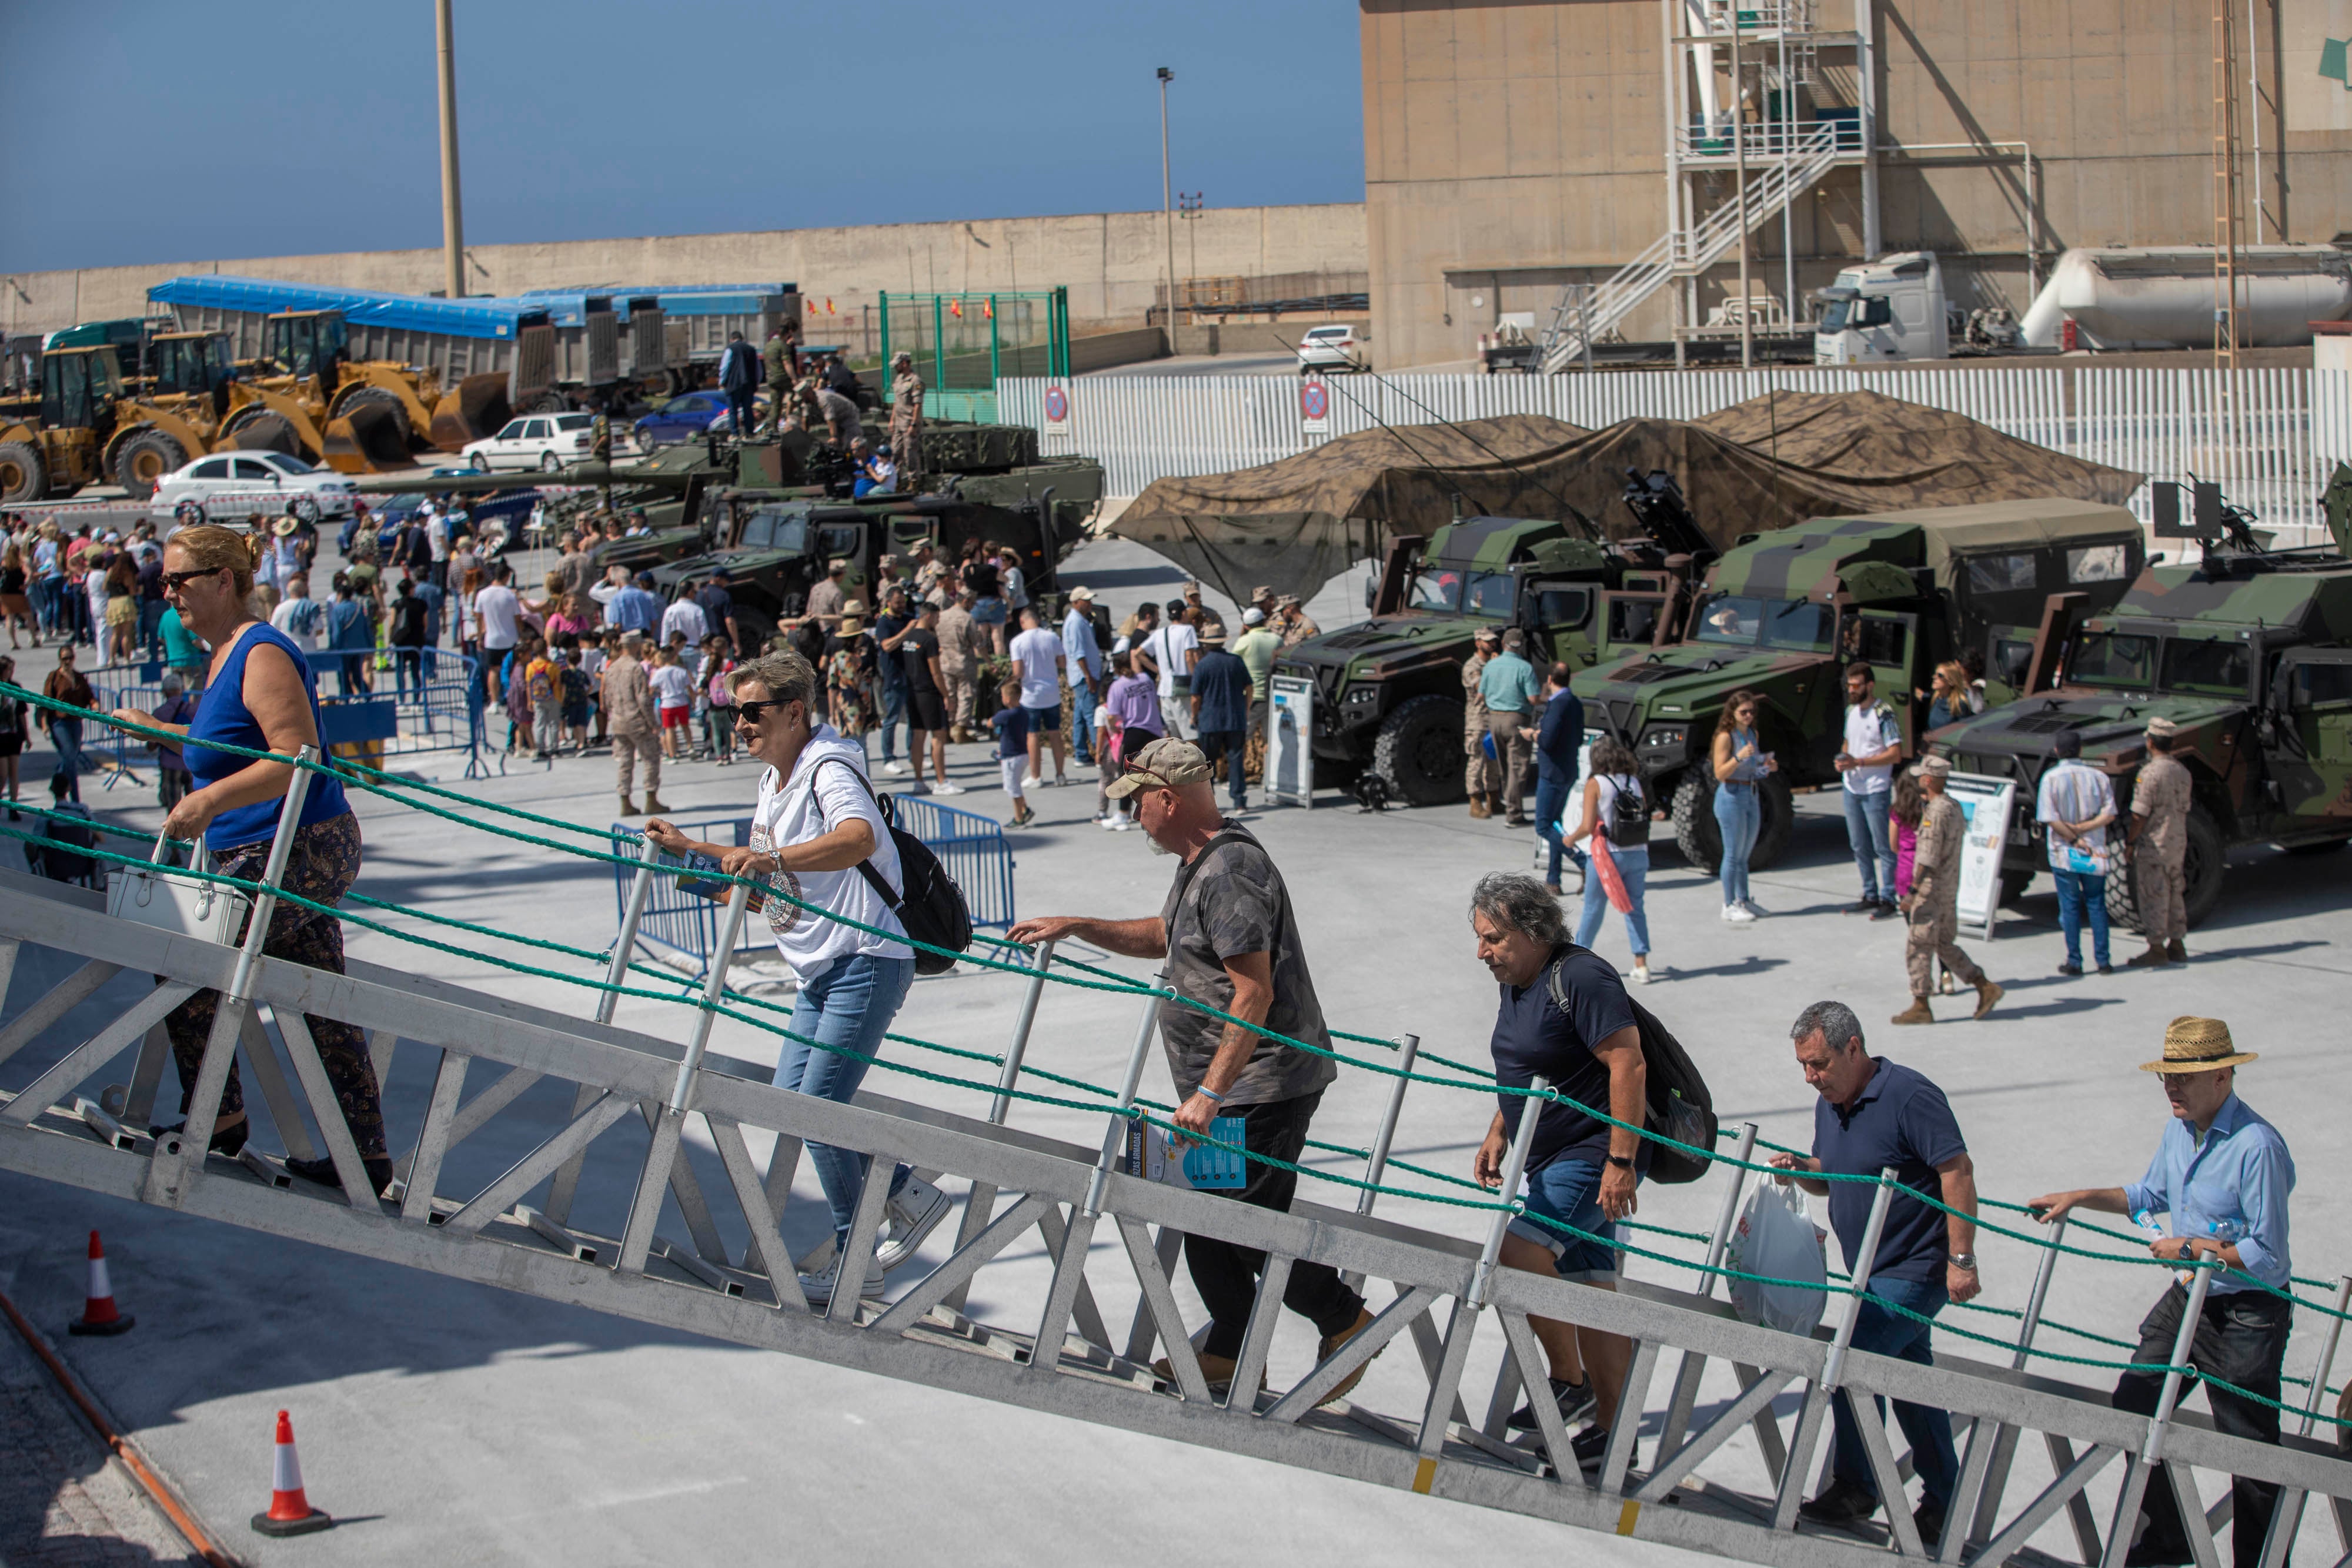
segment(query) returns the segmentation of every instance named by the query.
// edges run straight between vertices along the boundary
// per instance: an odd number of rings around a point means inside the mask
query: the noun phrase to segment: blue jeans
[[[1620,1253],[1610,1244],[1618,1235],[1616,1225],[1605,1218],[1598,1196],[1604,1167],[1599,1160],[1559,1157],[1527,1176],[1526,1215],[1510,1223],[1508,1232],[1543,1247],[1553,1255],[1555,1270],[1562,1279],[1614,1284],[1619,1275]],[[1536,1215],[1572,1228],[1565,1230],[1541,1223]]]
[[[2057,886],[2060,919],[2068,965],[2082,967],[2081,936],[2086,914],[2091,929],[2095,960],[2097,967],[2109,967],[2109,923],[2105,903],[2105,878],[2097,873],[2052,872]]]
[[[1535,808],[1536,826],[1538,835],[1549,847],[1549,868],[1544,881],[1552,885],[1559,885],[1563,858],[1583,868],[1585,862],[1582,852],[1565,847],[1559,825],[1560,818],[1578,781],[1573,775],[1558,782],[1538,778]]]
[[[835,960],[820,977],[803,982],[788,1028],[799,1040],[787,1040],[772,1082],[781,1088],[844,1103],[855,1094],[892,1020],[916,973],[913,959],[859,955]],[[830,1207],[838,1243],[845,1247],[868,1166],[867,1155],[811,1142],[805,1145]],[[901,1166],[894,1172],[891,1191],[899,1190],[910,1171]]]
[[[1748,899],[1748,863],[1760,831],[1761,811],[1759,792],[1755,785],[1718,783],[1714,795],[1714,810],[1722,843],[1719,874],[1725,904],[1728,905]]]
[[[426,646],[438,646],[441,641],[443,607],[446,597],[446,588],[428,576],[415,584],[415,595],[426,605]]]
[[[1633,906],[1623,916],[1632,952],[1636,959],[1644,956],[1650,949],[1643,896],[1646,876],[1650,862],[1648,848],[1612,848],[1612,853]],[[1590,947],[1611,906],[1599,875],[1587,874],[1576,938],[1577,946]]]
[[[1889,790],[1864,794],[1843,790],[1843,807],[1849,840],[1859,870],[1863,901],[1895,902],[1896,855],[1890,831],[1888,817],[1891,796]]]
[[[1948,1509],[1954,1493],[1958,1467],[1948,1411],[1897,1400],[1894,1406],[1896,1421],[1911,1447],[1916,1472],[1923,1481],[1925,1500]],[[1863,1302],[1852,1340],[1853,1349],[1931,1365],[1930,1328],[1867,1300]],[[1832,1402],[1834,1425],[1833,1478],[1876,1498],[1878,1493],[1848,1396],[1842,1393]],[[1869,1281],[1869,1293],[1926,1317],[1933,1317],[1948,1300],[1942,1281],[1920,1281],[1874,1278]],[[1874,1398],[1875,1418],[1884,1423],[1885,1400]]]
[[[1098,703],[1091,687],[1081,674],[1074,679],[1070,688],[1072,694],[1071,746],[1073,754],[1082,759],[1091,758],[1095,744],[1095,715]]]
[[[880,687],[879,742],[882,759],[887,762],[896,759],[897,730],[907,719],[908,688],[905,681],[884,682]],[[909,752],[913,756],[911,732],[909,737]]]

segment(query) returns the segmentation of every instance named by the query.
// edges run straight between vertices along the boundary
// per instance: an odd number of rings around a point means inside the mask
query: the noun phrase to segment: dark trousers
[[[307,1014],[303,1017],[361,1157],[380,1158],[386,1155],[380,1090],[362,1030],[352,1024]],[[283,878],[286,889],[316,904],[333,905],[352,884],[361,864],[362,842],[357,817],[348,812],[298,830]],[[274,908],[263,949],[264,955],[337,974],[344,973],[342,933],[338,919],[281,900]],[[188,998],[164,1019],[183,1085],[181,1114],[188,1113],[219,999],[219,991],[205,988]],[[215,855],[215,870],[222,875],[253,880],[261,878],[273,841],[265,840]],[[244,1110],[240,1079],[233,1061],[219,1106],[222,1116]]]
[[[2256,1291],[2208,1296],[2192,1338],[2188,1362],[2195,1373],[2220,1379],[2270,1400],[2281,1398],[2283,1361],[2291,1328],[2292,1308],[2288,1301]],[[2189,1563],[2192,1558],[2172,1485],[2167,1474],[2149,1476],[2140,1515],[2147,1527],[2139,1544],[2144,1554],[2160,1562]],[[2273,1484],[2237,1478],[2233,1484],[2232,1547],[2236,1568],[2256,1568],[2280,1489]],[[2213,1424],[2220,1432],[2270,1443],[2280,1440],[2280,1412],[2208,1385],[2205,1396]],[[2186,1302],[2186,1290],[2176,1283],[2162,1296],[2142,1322],[2134,1361],[2159,1368],[2169,1364]],[[2111,1400],[2116,1408],[2153,1415],[2160,1399],[2163,1374],[2153,1370],[2123,1374]],[[2183,1398],[2198,1379],[2184,1377]]]
[[[1194,1286],[1213,1318],[1203,1352],[1231,1360],[1238,1358],[1266,1257],[1261,1251],[1196,1235],[1186,1237],[1186,1260]],[[1364,1301],[1329,1266],[1301,1260],[1291,1266],[1283,1304],[1312,1321],[1324,1338],[1343,1333],[1355,1324]],[[1321,1092],[1291,1100],[1229,1108],[1223,1113],[1245,1121],[1244,1146],[1251,1153],[1295,1164],[1299,1162]],[[1286,1212],[1298,1185],[1297,1172],[1253,1161],[1247,1165],[1247,1186],[1230,1194],[1244,1203]]]
[[[1559,822],[1578,780],[1573,774],[1557,781],[1538,779],[1536,808],[1536,825],[1538,835],[1549,847],[1546,882],[1555,886],[1559,883],[1563,858],[1581,869],[1585,863],[1582,852],[1565,845]]]
[[[752,415],[755,399],[753,388],[728,389],[726,394],[732,417],[731,433],[739,438],[748,438],[753,432]]]
[[[1203,730],[1197,735],[1197,742],[1204,756],[1213,767],[1220,758],[1229,758],[1229,797],[1233,807],[1238,810],[1246,805],[1245,752],[1246,748],[1246,730],[1220,731]]]

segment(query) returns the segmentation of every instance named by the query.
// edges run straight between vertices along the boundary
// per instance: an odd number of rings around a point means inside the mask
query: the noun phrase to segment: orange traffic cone
[[[135,1318],[120,1312],[113,1300],[108,1270],[99,1232],[94,1229],[89,1234],[88,1255],[88,1283],[84,1315],[68,1325],[70,1333],[77,1335],[110,1336],[122,1333],[134,1327]]]
[[[269,1510],[252,1518],[251,1529],[268,1537],[286,1537],[327,1529],[334,1523],[329,1513],[312,1509],[307,1500],[289,1412],[282,1410],[278,1413],[273,1464],[273,1484]]]

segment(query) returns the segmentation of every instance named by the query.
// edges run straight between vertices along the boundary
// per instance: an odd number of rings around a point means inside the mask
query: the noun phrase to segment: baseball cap
[[[1093,589],[1083,585],[1072,589],[1068,596],[1072,601],[1090,601],[1096,597]]]
[[[1124,799],[1146,789],[1178,787],[1201,782],[1213,777],[1211,768],[1202,751],[1189,742],[1162,737],[1150,743],[1125,763],[1124,774],[1108,787],[1107,793],[1110,799]]]
[[[1253,606],[1243,612],[1242,619],[1244,626],[1256,626],[1263,625],[1266,618],[1263,611]]]

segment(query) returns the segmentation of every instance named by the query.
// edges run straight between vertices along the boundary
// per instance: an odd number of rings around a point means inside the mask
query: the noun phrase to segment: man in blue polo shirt
[[[2194,1374],[2203,1375],[2213,1427],[2222,1433],[2274,1444],[2279,1441],[2284,1356],[2291,1326],[2289,1287],[2288,1199],[2296,1180],[2294,1162],[2279,1133],[2234,1094],[2234,1070],[2257,1059],[2257,1052],[2237,1052],[2223,1021],[2182,1015],[2167,1027],[2162,1058],[2140,1068],[2161,1076],[2171,1115],[2146,1176],[2133,1186],[2046,1195],[2029,1206],[2044,1224],[2060,1220],[2073,1208],[2132,1215],[2153,1231],[2153,1214],[2167,1214],[2169,1232],[2150,1245],[2157,1258],[2219,1260],[2188,1356]],[[2141,1369],[2123,1374],[2112,1398],[2116,1407],[2152,1416],[2187,1304],[2187,1290],[2175,1280],[2145,1318],[2132,1362]],[[2193,1555],[2168,1475],[2148,1478],[2139,1516],[2146,1528],[2125,1559],[2130,1568],[2189,1563]],[[2232,1548],[2236,1568],[2257,1568],[2280,1490],[2272,1483],[2233,1477]],[[2251,1398],[2215,1385],[2219,1381],[2259,1397]]]
[[[1973,1249],[1977,1197],[1971,1160],[1944,1092],[1919,1072],[1867,1053],[1857,1016],[1843,1003],[1822,1000],[1801,1011],[1790,1031],[1798,1062],[1818,1095],[1812,1157],[1775,1154],[1770,1164],[1793,1173],[1874,1176],[1892,1166],[1902,1187],[1938,1199],[1942,1208],[1898,1192],[1889,1207],[1868,1280],[1868,1294],[1917,1315],[1906,1317],[1864,1299],[1851,1342],[1854,1350],[1931,1364],[1929,1319],[1948,1301],[1966,1302],[1981,1290]],[[1945,1410],[1895,1401],[1895,1417],[1911,1448],[1924,1498],[1914,1515],[1923,1543],[1932,1552],[1940,1538],[1959,1471],[1948,1414]],[[1842,1526],[1872,1517],[1882,1504],[1851,1401],[1842,1394],[1832,1405],[1835,1434],[1832,1484],[1799,1511],[1808,1521]],[[1876,1188],[1867,1182],[1822,1182],[1791,1175],[1801,1189],[1829,1198],[1830,1218],[1850,1270],[1855,1270]],[[1885,1420],[1884,1402],[1875,1401],[1875,1420]]]
[[[1646,1076],[1636,1014],[1614,967],[1570,941],[1560,904],[1541,882],[1523,873],[1489,873],[1475,885],[1470,912],[1479,958],[1501,984],[1496,1020],[1490,1043],[1499,1090],[1525,1089],[1540,1075],[1566,1100],[1594,1110],[1605,1107],[1619,1127],[1562,1103],[1548,1106],[1539,1115],[1528,1159],[1525,1214],[1511,1223],[1498,1256],[1504,1265],[1613,1290],[1618,1273],[1615,1224],[1637,1209],[1636,1186],[1648,1147],[1633,1128],[1643,1124]],[[1633,1343],[1623,1337],[1531,1315],[1529,1322],[1548,1354],[1549,1390],[1531,1390],[1528,1406],[1509,1418],[1515,1429],[1538,1427],[1532,1398],[1552,1397],[1565,1423],[1592,1409],[1594,1424],[1573,1437],[1575,1460],[1586,1470],[1600,1468],[1631,1359]],[[1507,1151],[1526,1105],[1525,1095],[1500,1094],[1500,1106],[1473,1162],[1480,1186],[1498,1188]]]

